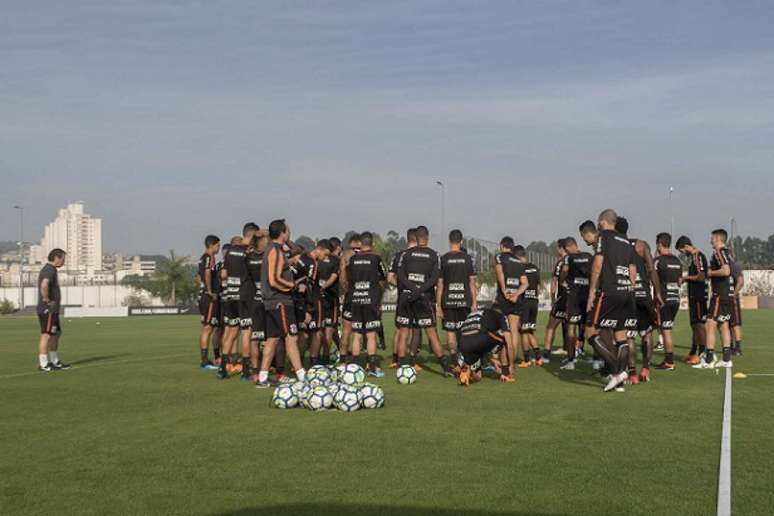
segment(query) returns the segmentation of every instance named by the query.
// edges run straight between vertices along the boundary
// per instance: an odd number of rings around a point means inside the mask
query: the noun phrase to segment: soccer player
[[[563,244],[567,254],[564,259],[559,281],[567,284],[567,297],[566,306],[568,327],[567,332],[567,362],[559,368],[566,370],[575,370],[575,365],[577,344],[580,328],[591,322],[586,319],[589,296],[589,290],[591,266],[593,258],[591,254],[580,250],[575,239],[571,237],[563,238]]]
[[[269,237],[271,241],[265,254],[264,263],[261,269],[261,283],[266,317],[265,340],[258,381],[256,388],[269,388],[268,374],[279,339],[284,338],[286,352],[298,380],[303,382],[305,378],[305,371],[301,362],[297,339],[298,327],[295,318],[295,311],[291,294],[295,286],[284,249],[290,238],[290,229],[283,218],[271,222],[269,226]]]
[[[444,375],[450,377],[454,376],[449,365],[449,359],[444,353],[439,340],[436,328],[435,290],[440,273],[440,258],[436,251],[428,247],[429,231],[426,226],[418,226],[416,230],[417,246],[402,253],[399,260],[397,271],[398,288],[401,293],[397,308],[396,320],[398,321],[400,337],[398,353],[400,362],[404,360],[410,332],[411,322],[413,320],[418,328],[423,328],[427,336],[432,351],[443,368]]]
[[[545,331],[543,358],[545,363],[550,362],[550,356],[556,330],[561,324],[563,337],[563,347],[567,347],[567,343],[565,327],[566,313],[567,287],[559,280],[566,253],[564,246],[565,240],[564,238],[557,240],[557,250],[559,257],[554,265],[550,287],[550,296],[552,303],[549,319]]]
[[[387,272],[380,256],[373,251],[373,234],[367,231],[360,235],[360,252],[352,256],[345,271],[343,281],[348,287],[348,294],[351,304],[351,324],[353,333],[352,344],[352,359],[357,362],[360,352],[363,337],[365,337],[367,354],[367,375],[375,377],[383,377],[384,373],[377,366],[377,329],[382,325],[380,308],[382,292],[381,284],[386,278]]]
[[[346,269],[352,256],[359,252],[361,244],[359,234],[352,234],[348,240],[348,249],[344,250],[341,256],[339,274],[341,285],[344,291],[344,296],[342,304],[342,332],[339,347],[340,363],[347,363],[348,357],[350,338],[352,332],[351,319],[352,321],[351,300],[349,296],[349,290],[343,278]]]
[[[69,369],[71,365],[63,363],[60,359],[58,351],[59,341],[62,333],[59,315],[61,304],[61,293],[58,280],[58,269],[65,265],[66,253],[62,249],[56,248],[49,252],[46,265],[40,271],[37,283],[38,291],[37,313],[41,332],[38,349],[39,353],[39,364],[38,371],[47,372]]]
[[[637,384],[641,381],[649,381],[652,355],[652,331],[658,324],[658,311],[663,303],[661,297],[659,279],[654,267],[650,247],[645,241],[634,238],[629,238],[634,250],[634,262],[637,272],[635,282],[634,291],[636,326],[636,333],[641,337],[641,349],[643,364],[639,377],[636,371],[636,354],[630,351],[628,372],[630,384]],[[615,228],[618,233],[628,238],[629,223],[625,217],[619,216]],[[655,292],[655,297],[652,292],[651,285]]]
[[[393,350],[392,361],[389,366],[392,370],[398,367],[398,350],[400,338],[398,318],[399,316],[396,308],[395,324],[396,330],[393,336]],[[397,277],[398,265],[401,256],[405,249],[395,253],[388,273],[387,282],[394,287],[398,287]],[[406,234],[407,250],[417,246],[416,233],[416,228],[409,228]],[[412,356],[416,356],[416,352],[418,348],[414,348],[414,342],[416,338],[421,336],[420,332],[416,331],[411,328],[410,333]],[[400,302],[400,289],[398,289],[398,305]],[[412,325],[412,320],[406,323]],[[416,365],[417,370],[422,370]]]
[[[709,307],[709,312],[706,322],[706,350],[699,363],[692,367],[697,368],[711,368],[716,367],[729,368],[733,366],[732,359],[730,320],[731,316],[731,300],[734,288],[730,265],[731,261],[726,245],[727,239],[727,232],[722,229],[717,229],[712,232],[711,243],[714,251],[709,266],[707,274],[710,280],[712,292]],[[716,332],[720,332],[722,347],[722,360],[716,361],[714,351],[716,338]]]
[[[342,251],[341,239],[332,236],[329,240],[332,249],[331,253],[320,261],[319,266],[318,280],[322,295],[324,313],[323,318],[324,332],[321,346],[322,348],[323,360],[327,363],[338,361],[338,332],[340,303],[339,298],[339,276],[340,258]]]
[[[661,232],[657,236],[657,256],[654,260],[654,267],[658,273],[663,302],[659,311],[659,327],[664,347],[665,356],[663,362],[657,366],[658,370],[672,371],[675,367],[674,358],[673,335],[674,322],[680,306],[680,287],[682,280],[682,265],[679,259],[671,253],[671,234]]]
[[[514,346],[510,342],[512,336],[507,317],[497,310],[490,308],[471,311],[460,329],[458,364],[460,368],[459,383],[464,387],[481,380],[481,362],[483,357],[489,354],[501,354],[500,361],[503,365],[500,380],[507,383],[514,383],[509,364],[513,361],[508,355],[508,350]]]
[[[627,378],[629,347],[627,331],[635,328],[633,290],[637,272],[634,262],[634,249],[629,240],[615,231],[615,226],[618,217],[613,209],[605,209],[598,217],[599,233],[592,267],[590,283],[590,292],[596,292],[599,288],[599,295],[589,299],[586,311],[593,310],[593,324],[600,333],[589,340],[597,353],[602,357],[611,373],[610,379],[603,390],[607,392],[614,390],[621,391]]]
[[[310,364],[315,365],[319,364],[319,359],[323,326],[324,310],[322,304],[322,292],[318,279],[320,261],[329,256],[332,249],[330,242],[326,239],[321,239],[311,251],[303,253],[292,263],[291,270],[293,274],[297,292],[294,296],[294,302],[296,309],[296,317],[304,321],[300,328],[307,334],[305,340],[310,352]]]
[[[500,251],[495,258],[495,269],[498,288],[495,303],[500,311],[507,317],[512,337],[510,343],[511,347],[508,351],[509,358],[514,361],[516,352],[520,345],[519,330],[521,322],[522,296],[528,285],[524,264],[513,254],[514,242],[513,237],[507,236],[501,239],[500,246]],[[514,364],[509,362],[508,366],[512,368]]]
[[[436,304],[438,308],[438,315],[442,320],[442,326],[446,330],[448,347],[451,356],[456,357],[458,350],[458,337],[463,323],[471,311],[477,311],[477,300],[476,275],[471,257],[462,250],[463,233],[456,228],[449,233],[449,251],[441,257],[441,274],[438,280],[436,291]]]
[[[700,364],[699,356],[704,354],[706,343],[706,332],[705,323],[707,319],[707,289],[706,276],[708,265],[706,256],[697,248],[693,244],[688,236],[680,236],[677,241],[675,246],[678,252],[690,258],[687,274],[682,279],[688,283],[688,299],[690,324],[692,328],[692,345],[689,354],[684,361],[690,365]]]
[[[730,263],[732,280],[734,285],[733,295],[730,297],[732,308],[730,324],[733,333],[734,347],[733,353],[738,356],[742,356],[742,340],[743,336],[742,325],[741,302],[741,293],[744,287],[744,276],[741,264],[735,260]]]
[[[250,369],[252,373],[248,379],[254,383],[258,381],[258,372],[260,365],[260,343],[265,340],[265,312],[263,304],[261,281],[261,272],[265,251],[268,244],[268,235],[255,235],[252,245],[248,249],[246,257],[249,280],[253,285],[253,295],[251,306],[250,359]],[[241,374],[245,375],[244,369]]]
[[[524,274],[527,279],[527,286],[522,299],[522,306],[519,331],[524,358],[519,367],[528,367],[533,365],[542,366],[544,362],[539,350],[534,333],[536,327],[539,299],[540,270],[529,261],[526,250],[522,245],[515,245],[512,253],[524,266]],[[532,358],[528,357],[531,350]]]
[[[202,325],[199,342],[200,346],[200,368],[205,369],[218,369],[209,359],[209,344],[213,331],[218,325],[220,310],[218,296],[220,279],[217,270],[217,256],[220,251],[220,239],[214,235],[208,235],[204,240],[205,252],[201,257],[198,266],[198,276],[200,280],[199,309]]]

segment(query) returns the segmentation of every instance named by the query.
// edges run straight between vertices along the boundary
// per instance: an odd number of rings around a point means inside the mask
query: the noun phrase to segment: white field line
[[[69,370],[63,371],[56,371],[48,373],[43,373],[38,371],[34,371],[0,376],[0,380],[29,376],[39,376],[45,374],[68,374],[74,371],[85,368],[106,366],[116,364],[162,360],[187,356],[191,356],[191,353],[177,353],[179,354],[159,356],[150,355],[146,357],[120,360],[107,360],[100,362],[89,363],[81,365],[73,365]]]
[[[756,376],[769,377],[774,376],[774,373],[745,373],[747,377],[752,376]]]
[[[726,369],[722,427],[721,446],[717,502],[717,516],[731,516],[731,423],[732,401],[732,379],[731,368]]]

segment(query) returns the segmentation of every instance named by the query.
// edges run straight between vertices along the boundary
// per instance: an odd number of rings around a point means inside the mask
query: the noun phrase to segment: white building
[[[83,202],[75,202],[60,210],[55,220],[46,226],[40,247],[34,246],[31,251],[35,256],[30,258],[40,262],[45,262],[49,251],[55,248],[62,248],[67,254],[66,263],[63,269],[67,273],[91,276],[97,271],[102,271],[102,220],[85,213]]]

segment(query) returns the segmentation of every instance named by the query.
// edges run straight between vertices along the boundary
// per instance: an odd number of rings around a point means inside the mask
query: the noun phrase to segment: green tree
[[[185,263],[189,257],[179,257],[171,250],[169,257],[159,263],[157,270],[151,277],[128,276],[123,280],[123,284],[148,292],[152,297],[158,297],[172,305],[183,304],[192,304],[196,299],[198,288],[194,279],[196,274],[196,267]]]

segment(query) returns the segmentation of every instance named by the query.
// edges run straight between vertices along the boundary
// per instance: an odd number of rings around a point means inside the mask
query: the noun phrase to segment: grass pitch
[[[384,409],[352,413],[270,410],[271,391],[259,391],[236,378],[221,382],[198,368],[197,321],[195,317],[152,317],[142,318],[64,321],[62,355],[74,368],[60,373],[36,374],[37,322],[31,318],[0,318],[0,418],[0,514],[147,514],[384,515],[435,516],[548,514],[707,515],[715,512],[724,376],[679,366],[675,372],[653,371],[654,382],[604,396],[587,363],[576,371],[558,374],[558,363],[517,372],[517,384],[505,385],[489,379],[466,390],[439,376],[433,360],[414,386],[399,386],[391,374],[376,382],[383,386],[387,400]],[[733,510],[735,514],[771,514],[774,510],[772,455],[774,448],[774,376],[755,376],[733,382]],[[745,312],[745,356],[735,360],[735,372],[774,373],[774,352],[768,340],[774,312]],[[678,360],[685,354],[689,337],[685,314],[680,314],[676,334]]]

